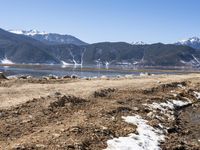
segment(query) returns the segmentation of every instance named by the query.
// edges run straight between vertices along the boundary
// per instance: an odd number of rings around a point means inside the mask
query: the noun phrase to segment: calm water
[[[123,76],[126,75],[130,74],[135,75],[139,75],[143,70],[137,70],[139,69],[133,67],[115,66],[111,66],[109,69],[104,67],[90,66],[85,66],[81,68],[80,67],[68,66],[70,67],[65,67],[57,65],[27,65],[23,66],[0,66],[0,71],[5,73],[7,76],[18,75],[30,75],[36,77],[52,75],[61,76],[70,75],[76,75],[80,77],[97,77],[104,76],[113,77],[119,75]],[[172,71],[166,70],[155,70],[152,69],[145,72],[150,72],[153,74],[172,74],[183,73],[183,71],[179,70],[177,73],[177,70],[170,70]]]

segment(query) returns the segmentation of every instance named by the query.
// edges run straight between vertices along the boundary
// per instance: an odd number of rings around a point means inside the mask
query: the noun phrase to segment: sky
[[[52,33],[69,34],[77,37],[86,42],[91,43],[109,41],[114,42],[123,41],[129,43],[139,41],[143,41],[147,43],[154,43],[158,42],[167,43],[172,43],[187,38],[195,36],[200,37],[200,0],[0,0],[0,28],[7,29],[21,29],[26,30],[35,29]]]

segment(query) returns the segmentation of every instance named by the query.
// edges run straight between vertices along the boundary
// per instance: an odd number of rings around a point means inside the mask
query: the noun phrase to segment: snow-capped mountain
[[[21,34],[29,36],[33,36],[39,34],[40,35],[44,35],[49,33],[43,32],[45,31],[41,32],[35,29],[32,30],[27,31],[23,30],[8,30],[9,32],[17,34]]]
[[[61,64],[65,66],[70,65],[95,65],[99,66],[102,65],[106,66],[106,68],[110,65],[127,65],[150,66],[165,67],[184,66],[189,67],[200,68],[200,50],[194,49],[190,47],[186,46],[182,46],[173,44],[167,44],[157,43],[153,44],[139,45],[135,46],[125,42],[104,42],[84,45],[66,44],[45,44],[42,42],[46,36],[49,43],[56,43],[54,42],[50,42],[50,37],[56,38],[56,37],[64,38],[66,36],[63,35],[47,33],[48,34],[39,34],[36,30],[34,36],[32,31],[32,34],[25,36],[21,33],[29,33],[25,32],[16,32],[19,34],[14,34],[6,31],[0,28],[0,64]],[[36,40],[35,41],[36,37],[41,39],[40,41]],[[59,38],[56,40],[60,40]]]
[[[148,44],[142,41],[136,41],[138,42],[133,42],[130,44],[135,45],[144,45]]]
[[[12,33],[25,35],[33,38],[40,41],[45,43],[48,44],[69,44],[80,45],[84,45],[88,44],[75,37],[70,35],[65,35],[54,33],[41,32],[37,30],[34,29],[32,30],[27,31],[23,30],[7,30]]]
[[[200,38],[196,37],[194,37],[184,40],[182,40],[174,44],[180,45],[184,45],[189,46],[196,49],[200,49]]]

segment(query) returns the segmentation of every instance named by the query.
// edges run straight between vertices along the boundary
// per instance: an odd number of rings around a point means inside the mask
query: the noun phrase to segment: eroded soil
[[[127,123],[122,120],[122,116],[134,115],[137,114],[148,120],[150,125],[157,128],[159,123],[169,128],[165,132],[166,140],[160,145],[162,149],[199,149],[200,145],[200,105],[199,100],[194,96],[194,91],[200,92],[200,75],[196,74],[188,75],[153,76],[149,77],[138,77],[130,79],[95,79],[91,80],[77,79],[52,79],[48,80],[40,79],[28,79],[2,80],[0,86],[0,100],[1,104],[0,115],[0,149],[4,150],[11,149],[15,150],[30,149],[43,149],[98,150],[107,148],[106,141],[115,137],[127,136],[131,133],[136,133],[137,126]],[[152,117],[151,111],[146,105],[156,102],[164,102],[169,99],[180,100],[191,100],[192,104],[175,110],[175,120],[163,116],[164,120],[158,118]],[[158,114],[160,113],[157,109]]]

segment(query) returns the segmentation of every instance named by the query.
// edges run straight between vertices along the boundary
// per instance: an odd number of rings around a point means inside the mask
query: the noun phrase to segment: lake
[[[0,68],[0,72],[4,72],[6,76],[11,76],[30,75],[36,77],[46,76],[50,75],[63,76],[70,75],[68,76],[75,75],[81,77],[99,77],[103,76],[114,77],[120,75],[120,76],[131,75],[140,75],[141,72],[149,72],[152,74],[178,74],[195,72],[199,72],[199,70],[190,70],[182,68],[161,68],[163,69],[157,68],[136,68],[133,66],[111,66],[108,68],[103,67],[105,66],[93,66],[95,65],[86,66],[80,67],[82,66],[71,66],[51,65],[11,65],[7,66],[1,65]]]

